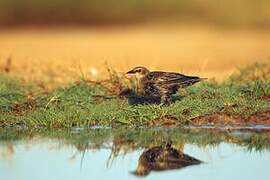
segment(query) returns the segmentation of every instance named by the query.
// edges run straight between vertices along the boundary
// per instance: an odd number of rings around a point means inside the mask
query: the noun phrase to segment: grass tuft
[[[166,107],[158,105],[143,105],[133,106],[128,104],[126,100],[120,99],[117,95],[120,89],[126,86],[132,86],[132,84],[121,76],[110,70],[110,80],[101,82],[91,82],[84,79],[78,82],[73,83],[68,86],[59,88],[47,94],[36,93],[36,95],[31,96],[27,95],[28,89],[23,87],[19,82],[12,80],[5,76],[0,75],[0,109],[1,113],[0,122],[0,127],[13,126],[17,125],[31,127],[46,127],[50,128],[69,127],[84,127],[94,125],[139,127],[139,126],[168,125],[202,124],[206,123],[223,124],[231,123],[233,124],[245,123],[249,124],[256,123],[269,123],[270,102],[269,104],[270,90],[269,76],[267,73],[269,69],[266,65],[256,64],[240,71],[240,74],[234,75],[224,82],[220,84],[214,81],[206,81],[183,90],[179,91],[178,95],[181,99]],[[264,113],[263,122],[256,118],[258,113]],[[203,117],[213,117],[214,114],[220,117],[210,121]]]

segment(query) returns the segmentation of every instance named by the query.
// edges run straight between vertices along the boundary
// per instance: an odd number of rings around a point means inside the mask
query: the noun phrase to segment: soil
[[[198,126],[207,125],[224,126],[225,125],[236,126],[263,125],[270,125],[270,111],[268,111],[264,112],[256,113],[248,117],[238,116],[229,115],[224,113],[218,113],[205,116],[198,117],[193,119],[191,124],[194,125]]]

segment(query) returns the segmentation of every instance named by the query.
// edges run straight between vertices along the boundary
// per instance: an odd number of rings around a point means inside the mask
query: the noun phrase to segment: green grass
[[[142,105],[134,106],[130,105],[124,100],[117,97],[116,92],[107,90],[104,86],[83,80],[72,84],[64,88],[59,88],[48,94],[36,93],[32,96],[27,95],[30,91],[30,87],[25,87],[5,76],[0,76],[1,85],[0,92],[1,96],[0,103],[0,126],[6,127],[20,125],[18,126],[57,128],[64,127],[84,127],[94,125],[100,125],[116,127],[120,126],[137,127],[141,126],[162,125],[168,118],[172,124],[179,126],[191,123],[196,118],[214,114],[225,114],[233,118],[237,117],[244,120],[248,123],[248,118],[252,115],[262,112],[270,112],[270,106],[269,100],[270,92],[270,86],[268,72],[269,68],[269,64],[262,66],[256,64],[241,71],[224,82],[219,84],[214,81],[206,81],[179,92],[182,99],[166,107],[158,105]],[[116,75],[111,81],[110,87],[117,87],[125,85],[120,78],[115,80]],[[260,73],[255,73],[257,78],[250,78],[249,75],[254,73],[251,67],[256,67],[256,72],[263,71]]]
[[[26,94],[27,90],[23,87],[22,86],[19,82],[9,78],[6,76],[2,74],[1,76],[0,74],[0,107],[2,111],[6,112],[11,110],[12,106],[13,105],[22,101],[26,101]]]

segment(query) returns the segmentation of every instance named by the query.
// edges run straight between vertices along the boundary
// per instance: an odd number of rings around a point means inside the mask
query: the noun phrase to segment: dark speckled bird
[[[179,169],[192,165],[197,165],[202,163],[203,162],[186,154],[176,149],[171,146],[171,141],[164,146],[156,146],[151,148],[147,150],[140,156],[139,161],[137,168],[135,172],[135,175],[140,176],[145,176],[149,174],[152,170],[156,171],[160,171],[174,169]]]
[[[161,99],[161,103],[164,104],[170,104],[172,100],[172,95],[177,93],[178,89],[187,87],[201,81],[206,78],[202,78],[195,76],[188,76],[183,74],[172,72],[153,71],[149,71],[147,68],[139,66],[140,67],[136,67],[126,73],[129,74],[137,74],[139,82],[138,83],[138,94],[148,96],[159,96]]]

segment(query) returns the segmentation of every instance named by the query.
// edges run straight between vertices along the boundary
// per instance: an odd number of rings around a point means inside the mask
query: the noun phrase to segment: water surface
[[[0,130],[0,179],[11,180],[42,180],[53,179],[57,180],[62,179],[70,180],[75,179],[134,179],[141,178],[134,175],[140,157],[144,151],[154,146],[162,145],[169,140],[173,143],[172,146],[180,151],[204,162],[199,165],[190,166],[180,169],[161,171],[151,171],[149,175],[142,178],[145,179],[205,179],[209,180],[213,179],[267,179],[268,175],[270,155],[270,133],[266,132],[253,131],[229,131],[194,129],[187,130],[173,129],[164,129],[160,128],[147,130],[139,129],[133,129],[129,130],[121,129],[91,129],[55,130],[51,131],[43,130]]]

